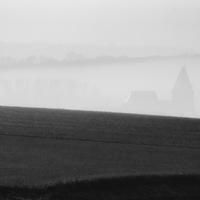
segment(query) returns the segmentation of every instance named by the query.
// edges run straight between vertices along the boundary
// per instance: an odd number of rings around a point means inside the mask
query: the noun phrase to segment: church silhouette
[[[195,114],[195,108],[194,91],[192,85],[185,67],[183,67],[180,72],[171,93],[172,93],[172,99],[167,101],[168,100],[160,100],[157,95],[158,94],[154,91],[133,91],[130,96],[127,103],[126,104],[126,110],[129,112],[145,114],[171,115],[182,116],[194,116]]]

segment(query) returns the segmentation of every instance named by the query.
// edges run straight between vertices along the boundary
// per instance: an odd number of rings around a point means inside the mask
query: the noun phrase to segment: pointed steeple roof
[[[193,92],[193,88],[186,69],[187,68],[183,67],[180,72],[176,81],[175,85],[173,89],[173,92],[184,92],[182,91],[189,92],[187,91],[192,92]]]

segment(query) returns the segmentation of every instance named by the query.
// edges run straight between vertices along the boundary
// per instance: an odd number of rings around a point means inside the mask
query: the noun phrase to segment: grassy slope
[[[47,184],[53,182],[92,178],[93,177],[102,177],[130,175],[159,174],[163,175],[170,174],[200,174],[200,120],[146,116],[122,114],[90,112],[37,109],[29,109],[1,107],[0,112],[0,185],[32,185]]]

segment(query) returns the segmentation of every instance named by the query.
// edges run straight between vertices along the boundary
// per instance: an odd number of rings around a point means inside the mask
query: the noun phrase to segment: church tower
[[[173,87],[172,93],[173,109],[175,113],[177,113],[185,115],[189,114],[193,114],[195,113],[194,98],[194,93],[192,85],[185,67],[183,67],[180,72],[175,84],[174,89]]]

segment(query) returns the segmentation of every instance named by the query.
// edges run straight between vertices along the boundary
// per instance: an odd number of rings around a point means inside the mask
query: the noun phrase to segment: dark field
[[[15,185],[20,186],[26,185],[33,186],[45,185],[60,182],[64,182],[81,180],[85,180],[102,177],[117,177],[141,175],[185,175],[192,174],[196,176],[200,174],[200,120],[196,119],[173,118],[123,114],[71,111],[39,109],[33,109],[1,107],[0,110],[0,185],[5,186]]]
[[[57,184],[52,186],[47,186],[40,188],[36,187],[32,188],[25,187],[21,188],[17,187],[0,187],[0,195],[1,199],[12,200],[79,200],[200,200],[200,176],[185,176],[183,175],[179,176],[143,176],[127,177],[123,177],[100,179],[95,179],[88,181],[88,180],[77,182],[61,184]]]

